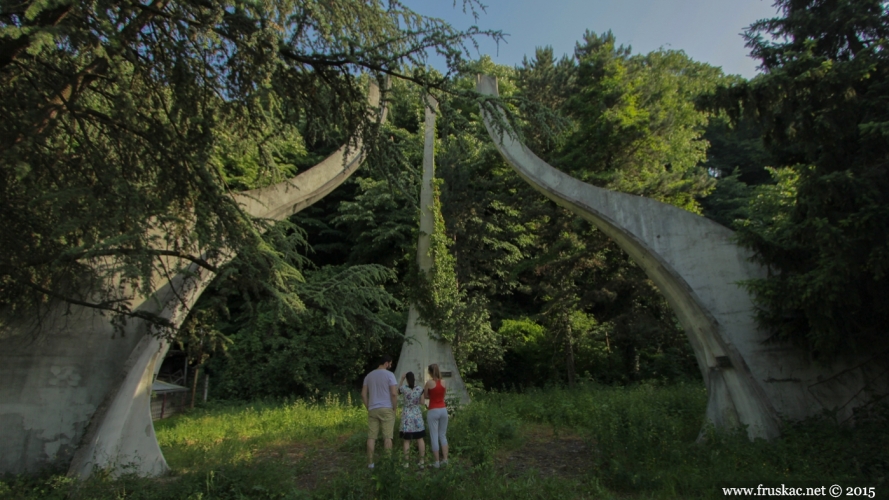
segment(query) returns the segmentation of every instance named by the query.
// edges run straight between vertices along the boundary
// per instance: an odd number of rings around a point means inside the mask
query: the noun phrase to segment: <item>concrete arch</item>
[[[744,280],[765,276],[765,270],[750,261],[750,253],[731,241],[732,231],[706,218],[654,200],[607,190],[584,183],[552,167],[495,124],[494,118],[483,109],[482,114],[488,132],[502,156],[525,181],[550,199],[592,223],[611,238],[640,265],[661,290],[687,333],[708,391],[707,419],[719,428],[745,426],[749,437],[770,439],[779,435],[781,421],[800,419],[826,411],[839,411],[841,418],[869,400],[870,396],[888,392],[884,373],[878,375],[874,361],[865,357],[839,360],[830,366],[815,365],[807,354],[788,344],[767,342],[768,335],[756,328],[750,296],[737,284]],[[496,79],[479,75],[476,88],[482,95],[499,96]]]
[[[122,470],[148,476],[163,474],[168,468],[157,442],[150,413],[150,393],[154,376],[169,347],[168,343],[150,334],[144,320],[129,320],[122,335],[115,336],[109,319],[90,309],[59,304],[43,319],[42,329],[51,333],[26,346],[8,334],[0,339],[0,418],[0,473],[22,473],[68,464],[68,476],[86,478],[96,469]],[[293,178],[272,186],[232,195],[247,213],[258,218],[281,220],[311,205],[335,189],[359,168],[365,157],[361,143],[342,147],[317,165]],[[152,294],[134,296],[131,307],[156,313],[178,325],[212,279],[213,273],[193,263],[186,271],[161,282]],[[372,83],[369,90],[369,102],[373,108],[380,109],[380,89]],[[234,255],[222,255],[212,262],[217,266],[226,263]],[[384,121],[386,110],[383,106],[379,118]]]

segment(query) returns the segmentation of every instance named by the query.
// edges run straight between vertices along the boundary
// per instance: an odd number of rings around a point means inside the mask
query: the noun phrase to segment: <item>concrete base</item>
[[[765,270],[750,261],[751,253],[732,242],[732,231],[706,218],[651,199],[602,189],[575,179],[549,165],[512,137],[496,127],[494,117],[483,109],[482,114],[489,133],[504,159],[533,187],[560,205],[589,221],[611,238],[640,265],[665,296],[688,335],[709,394],[707,419],[719,427],[747,426],[749,438],[772,438],[779,435],[781,421],[800,419],[827,411],[837,411],[840,420],[850,417],[854,408],[889,392],[887,373],[876,370],[876,360],[869,356],[843,358],[828,366],[815,365],[806,353],[788,344],[773,342],[755,324],[751,299],[738,282],[765,276]],[[480,75],[477,87],[481,94],[498,96],[496,79]]]
[[[431,338],[429,328],[419,323],[419,315],[415,307],[411,307],[409,312],[408,323],[405,335],[406,339],[401,351],[395,371],[396,380],[400,380],[403,374],[409,371],[413,372],[419,384],[423,384],[430,379],[428,372],[428,366],[433,363],[438,364],[442,375],[442,380],[447,390],[445,398],[455,400],[462,404],[468,404],[470,399],[454,358],[450,344]]]
[[[92,421],[75,452],[68,469],[68,476],[86,479],[97,469],[106,469],[115,474],[127,472],[145,476],[157,476],[166,472],[168,467],[156,439],[151,416],[151,387],[158,369],[170,346],[169,342],[149,333],[136,331],[132,337],[139,340],[124,361],[93,417]],[[163,303],[162,314],[174,324],[181,324],[189,310],[212,279],[213,274],[197,266],[191,266],[187,278],[184,273],[177,276],[154,294],[144,305]],[[138,321],[133,327],[145,329]]]
[[[155,437],[150,411],[151,382],[170,345],[152,334],[144,320],[129,319],[122,335],[116,333],[108,318],[91,309],[59,303],[50,306],[41,318],[9,318],[0,336],[0,407],[0,473],[31,473],[47,468],[67,467],[71,477],[86,478],[97,469],[109,470],[113,473],[134,472],[143,475],[160,475],[168,469]],[[235,199],[250,215],[260,218],[283,219],[310,205],[340,185],[361,165],[364,155],[360,144],[342,148],[311,169],[289,180],[276,185],[235,195]],[[158,278],[159,288],[148,297],[125,292],[133,309],[151,311],[179,324],[213,277],[212,273],[193,265],[169,280]],[[380,89],[372,84],[369,94],[370,105],[379,110]],[[167,268],[178,269],[180,263],[167,261]],[[231,255],[212,262],[218,266],[224,264]],[[384,108],[379,119],[386,119]]]
[[[42,318],[42,332],[50,332],[34,338],[27,333],[38,327],[34,322],[14,324],[15,330],[5,332],[0,344],[0,378],[5,381],[0,386],[0,471],[7,473],[33,472],[45,467],[56,467],[70,462],[93,416],[118,377],[120,365],[105,360],[126,359],[141,339],[134,331],[116,338],[104,317],[78,307],[65,316],[65,307],[57,306]]]

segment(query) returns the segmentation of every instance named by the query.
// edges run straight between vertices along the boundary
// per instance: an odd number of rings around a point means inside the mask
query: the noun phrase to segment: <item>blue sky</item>
[[[753,22],[762,18],[774,17],[776,13],[772,0],[481,0],[488,7],[476,23],[471,15],[462,13],[462,0],[454,7],[453,0],[401,0],[407,7],[422,14],[443,19],[458,28],[466,28],[474,24],[483,29],[498,29],[509,35],[499,47],[488,41],[481,43],[481,51],[490,55],[496,63],[512,66],[519,64],[525,55],[531,57],[538,46],[552,46],[556,55],[571,54],[575,44],[587,29],[599,33],[612,29],[619,44],[631,45],[634,54],[647,53],[660,47],[685,51],[692,59],[721,67],[726,74],[738,74],[747,78],[755,76],[757,62],[750,58],[740,33]]]

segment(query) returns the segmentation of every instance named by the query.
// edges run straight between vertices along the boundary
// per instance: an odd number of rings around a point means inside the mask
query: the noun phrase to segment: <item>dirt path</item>
[[[272,452],[268,453],[269,457],[286,460],[294,466],[294,475],[298,482],[300,487],[310,491],[344,471],[360,466],[364,456],[353,451],[345,449],[343,445],[348,439],[350,435],[342,435],[333,443],[322,440],[307,442],[298,442],[279,448]]]
[[[519,447],[500,451],[496,459],[496,466],[510,477],[517,477],[534,470],[543,477],[550,477],[554,476],[578,479],[589,472],[592,465],[592,460],[588,445],[583,438],[575,434],[555,433],[551,426],[526,426],[520,434],[524,441]]]
[[[516,478],[532,472],[542,477],[557,477],[569,479],[582,479],[593,465],[587,442],[579,435],[561,432],[557,434],[552,427],[540,425],[528,425],[523,427],[520,441],[509,447],[499,450],[495,459],[495,466],[507,477]],[[301,487],[311,491],[343,471],[362,466],[364,456],[344,443],[350,440],[348,434],[338,437],[336,444],[323,441],[295,443],[271,454],[293,463],[295,475]]]

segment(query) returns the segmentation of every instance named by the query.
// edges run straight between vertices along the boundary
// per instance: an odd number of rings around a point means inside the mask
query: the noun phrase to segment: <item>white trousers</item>
[[[433,451],[439,451],[440,446],[448,446],[446,435],[448,423],[448,415],[446,407],[445,408],[432,409],[427,411],[427,427],[429,431],[431,446]]]

